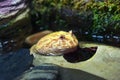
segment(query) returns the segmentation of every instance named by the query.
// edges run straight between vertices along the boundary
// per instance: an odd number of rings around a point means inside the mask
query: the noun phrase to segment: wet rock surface
[[[14,52],[10,52],[6,54],[1,54],[0,57],[0,80],[12,80],[16,77],[22,74],[25,70],[29,69],[31,65],[33,60],[33,56],[29,55],[29,50],[27,49],[21,49],[19,50]]]

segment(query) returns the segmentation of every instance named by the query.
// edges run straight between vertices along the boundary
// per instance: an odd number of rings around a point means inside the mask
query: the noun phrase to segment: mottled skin
[[[58,32],[54,32],[45,36],[38,41],[37,44],[36,44],[31,48],[32,52],[45,55],[59,55],[64,54],[75,51],[76,50],[78,45],[78,41],[76,37],[72,32],[72,31],[67,32],[63,31],[56,31]]]

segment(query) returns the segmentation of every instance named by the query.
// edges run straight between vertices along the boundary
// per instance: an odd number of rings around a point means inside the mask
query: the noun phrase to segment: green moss
[[[90,0],[87,2],[84,1],[86,0],[34,0],[33,2],[34,10],[35,14],[37,18],[36,17],[36,22],[37,26],[42,27],[45,29],[50,29],[63,30],[75,29],[77,31],[83,32],[87,31],[91,34],[100,34],[108,32],[109,34],[113,33],[119,32],[120,26],[120,8],[120,4],[119,0],[114,1],[110,0],[106,0],[102,2],[100,1]]]
[[[109,0],[106,1],[102,2],[96,2],[92,3],[92,5],[91,4],[87,6],[90,8],[87,8],[91,10],[92,10],[94,17],[93,15],[93,20],[94,22],[92,27],[91,28],[92,33],[97,34],[106,33],[106,32],[110,34],[115,33],[116,30],[118,33],[118,29],[120,29],[120,13],[119,15],[120,11],[119,7],[120,7],[118,3],[119,3],[119,1],[117,2],[113,2]],[[90,7],[88,6],[92,6],[91,7]]]

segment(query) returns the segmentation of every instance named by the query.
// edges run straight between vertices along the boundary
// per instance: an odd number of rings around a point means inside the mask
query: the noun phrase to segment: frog
[[[78,43],[79,45],[77,37],[73,34],[72,30],[69,31],[68,32],[66,31],[59,31],[53,32],[47,35],[46,35],[39,40],[36,44],[34,44],[30,50],[31,50],[31,54],[34,53],[36,53],[42,55],[51,55],[49,56],[53,55],[51,56],[55,55],[58,55],[67,54],[71,52],[74,52],[76,49],[77,51]]]

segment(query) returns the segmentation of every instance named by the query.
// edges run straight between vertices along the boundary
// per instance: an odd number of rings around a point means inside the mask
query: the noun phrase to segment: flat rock
[[[65,73],[61,76],[64,76],[63,80],[88,80],[86,79],[93,80],[120,80],[120,75],[119,77],[120,71],[120,48],[115,47],[102,44],[91,43],[85,42],[80,42],[80,47],[90,47],[97,46],[98,48],[95,54],[90,58],[84,61],[79,61],[74,63],[68,62],[70,61],[69,59],[71,58],[68,58],[69,61],[66,60],[65,57],[61,56],[44,56],[36,54],[34,54],[34,58],[35,57],[33,61],[33,64],[36,66],[42,63],[50,63],[58,65],[62,67],[69,68],[67,71],[63,70],[64,72]],[[89,54],[88,52],[87,54]],[[85,76],[86,74],[86,78]],[[71,57],[72,59],[72,56]],[[67,76],[69,77],[66,77]],[[97,78],[99,79],[96,79]]]
[[[22,74],[25,70],[29,69],[31,65],[33,60],[33,56],[29,55],[29,50],[27,49],[21,49],[19,50],[14,52],[10,52],[5,54],[1,54],[0,57],[0,80],[12,80],[16,77]]]

